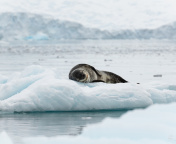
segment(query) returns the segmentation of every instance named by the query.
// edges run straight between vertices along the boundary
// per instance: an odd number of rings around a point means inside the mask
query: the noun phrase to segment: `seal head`
[[[98,80],[98,77],[102,76],[101,75],[98,70],[97,70],[93,67],[87,64],[79,64],[77,65],[71,69],[70,73],[69,74],[69,79],[80,82],[87,83],[93,82],[94,80]]]
[[[81,69],[77,69],[72,72],[72,76],[70,76],[70,79],[80,82],[82,82],[86,83],[90,82],[90,78],[89,73],[85,70]]]

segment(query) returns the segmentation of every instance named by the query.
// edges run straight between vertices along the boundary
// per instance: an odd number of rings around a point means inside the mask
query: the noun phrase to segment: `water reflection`
[[[5,131],[6,131],[15,143],[21,143],[21,142],[20,138],[25,137],[46,136],[47,137],[62,135],[70,135],[74,136],[79,135],[82,133],[84,128],[91,124],[94,124],[102,122],[102,120],[108,117],[114,118],[118,118],[126,112],[127,111],[105,111],[103,112],[63,112],[55,113],[57,112],[49,113],[35,113],[15,114],[6,114],[0,115],[0,132]]]

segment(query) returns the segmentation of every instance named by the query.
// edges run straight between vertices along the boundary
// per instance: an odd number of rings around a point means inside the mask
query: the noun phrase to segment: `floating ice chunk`
[[[1,144],[13,144],[10,138],[7,134],[6,132],[2,132],[1,134],[0,132],[0,140]]]
[[[166,90],[151,89],[153,88],[149,89],[148,88],[148,92],[151,94],[151,98],[153,102],[154,103],[167,103],[176,102],[176,91]]]
[[[170,84],[164,83],[152,82],[144,85],[147,86],[145,87],[152,88],[160,90],[169,90],[176,91],[176,84],[171,84],[173,83]]]
[[[38,32],[37,34],[25,37],[25,40],[48,40],[49,39],[48,35],[41,32]]]
[[[0,110],[11,111],[70,111],[93,110],[97,110],[130,109],[137,108],[146,107],[152,104],[152,100],[150,98],[150,94],[144,90],[134,85],[130,84],[109,85],[103,84],[99,86],[91,87],[86,86],[88,85],[81,85],[76,82],[68,80],[52,79],[43,78],[43,79],[36,81],[32,84],[20,92],[14,95],[7,99],[3,99]]]
[[[144,108],[155,103],[168,103],[176,101],[176,91],[171,89],[169,85],[164,87],[166,89],[161,89],[162,86],[156,86],[144,85],[140,85],[128,83],[113,84],[99,83],[91,83],[87,84],[81,83],[66,79],[58,79],[56,74],[54,70],[47,69],[40,66],[30,66],[20,73],[14,75],[8,78],[6,83],[0,85],[0,110],[4,112],[7,111],[13,112],[15,111],[19,112],[28,111],[68,111],[107,110],[118,110],[125,109]],[[171,87],[174,88],[174,85]]]
[[[17,73],[9,77],[11,78],[5,80],[8,81],[0,86],[0,100],[4,100],[11,97],[12,96],[17,94],[26,89],[31,85],[40,79],[44,77],[50,76],[49,71],[46,70],[39,66],[30,66],[20,73]]]

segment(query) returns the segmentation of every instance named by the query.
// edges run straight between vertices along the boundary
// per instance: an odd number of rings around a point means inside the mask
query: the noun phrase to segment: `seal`
[[[80,82],[85,83],[101,82],[108,83],[114,83],[112,84],[119,83],[125,83],[129,82],[127,81],[121,77],[111,72],[103,71],[98,70],[93,67],[93,66],[86,64],[79,64],[75,66],[74,66],[71,70],[69,74],[69,79]]]

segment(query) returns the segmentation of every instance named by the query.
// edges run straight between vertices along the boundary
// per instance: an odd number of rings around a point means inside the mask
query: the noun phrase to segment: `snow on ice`
[[[43,67],[39,66],[30,66],[21,72],[15,73],[8,77],[7,78],[2,76],[0,78],[0,112],[23,112],[46,111],[83,111],[106,110],[118,110],[127,109],[144,108],[155,103],[165,103],[176,102],[176,85],[156,84],[141,84],[139,85],[130,83],[120,84],[91,83],[87,84],[80,83],[66,79],[60,78],[55,70],[47,69]]]

